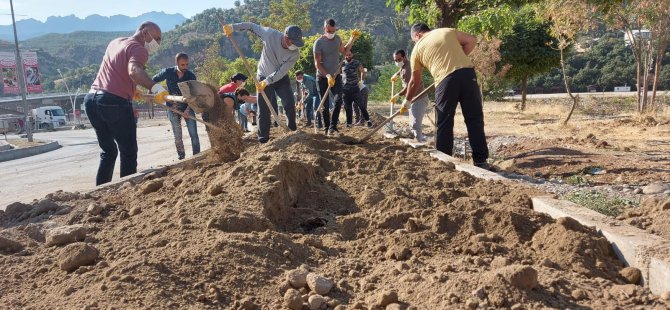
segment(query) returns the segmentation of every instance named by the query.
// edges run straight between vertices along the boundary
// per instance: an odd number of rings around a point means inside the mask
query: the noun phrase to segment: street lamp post
[[[33,142],[32,128],[28,113],[28,107],[26,97],[25,72],[24,71],[23,64],[20,53],[15,19],[13,5],[13,0],[10,0],[10,4],[14,37],[16,52],[16,64],[18,71],[18,77],[17,77],[19,84],[22,100],[22,105],[24,112],[24,117],[27,136],[28,142]]]
[[[75,103],[70,92],[69,87],[66,80],[62,74],[61,70],[60,69],[56,69],[59,74],[65,85],[67,93],[71,103],[73,113],[74,123],[77,124],[76,116],[75,111]]]

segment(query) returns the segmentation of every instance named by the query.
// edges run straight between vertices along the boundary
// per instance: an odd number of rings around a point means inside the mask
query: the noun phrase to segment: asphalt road
[[[71,191],[69,192],[88,190],[95,188],[95,177],[99,161],[99,150],[95,133],[92,129],[34,133],[34,139],[58,141],[62,147],[57,150],[25,158],[0,163],[0,209],[4,209],[9,204],[16,201],[27,202],[44,197],[47,194],[58,190]],[[138,171],[178,162],[173,136],[169,122],[165,120],[146,120],[138,129]],[[210,146],[204,126],[199,124],[198,131],[202,150],[207,150]],[[187,157],[192,154],[190,140],[187,130],[183,127],[183,134]],[[113,180],[117,180],[119,176],[119,160],[117,159]],[[9,139],[19,137],[8,135]]]

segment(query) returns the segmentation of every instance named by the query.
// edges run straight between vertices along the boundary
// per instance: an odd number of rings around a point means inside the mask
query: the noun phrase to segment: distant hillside
[[[83,19],[77,17],[72,15],[60,17],[49,17],[45,22],[41,22],[34,19],[30,19],[17,21],[17,31],[20,41],[26,40],[50,33],[58,33],[62,34],[78,31],[103,31],[107,32],[118,31],[134,31],[140,23],[144,21],[149,20],[156,22],[165,32],[184,22],[186,19],[182,14],[169,14],[162,12],[149,12],[135,17],[131,17],[123,15],[115,15],[110,17],[106,17],[98,15],[91,15]],[[12,25],[2,25],[0,28],[0,39],[5,40],[14,41]]]
[[[109,42],[113,39],[119,37],[123,37],[132,35],[133,31],[121,32],[105,32],[80,31],[67,34],[49,34],[21,42],[20,47],[24,49],[36,50],[45,52],[53,56],[63,58],[73,62],[82,67],[91,64],[99,64],[106,48]]]

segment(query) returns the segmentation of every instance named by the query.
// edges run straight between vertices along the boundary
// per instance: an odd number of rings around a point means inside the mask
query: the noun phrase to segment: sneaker
[[[367,127],[369,128],[373,128],[373,123],[371,121],[367,121]]]
[[[346,124],[346,128],[350,128],[354,125],[351,124]]]
[[[330,129],[329,132],[329,136],[334,137],[340,137],[340,134],[338,130],[336,129]]]
[[[304,126],[309,127],[313,127],[313,123],[311,122],[306,122],[308,123]]]
[[[182,160],[186,157],[185,156],[184,154],[178,154],[178,160]]]

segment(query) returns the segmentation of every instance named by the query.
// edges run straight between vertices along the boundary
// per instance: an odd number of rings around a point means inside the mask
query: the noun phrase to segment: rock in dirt
[[[511,265],[498,269],[497,272],[498,274],[502,275],[505,280],[512,285],[520,289],[530,290],[539,286],[538,279],[538,275],[537,271],[533,268],[529,266],[517,265]]]
[[[303,305],[303,300],[301,295],[299,291],[295,289],[288,289],[284,295],[284,305],[290,309],[295,310],[301,310]]]
[[[645,194],[649,195],[658,194],[664,193],[665,191],[670,190],[670,183],[656,182],[657,183],[652,183],[642,188],[642,193]]]
[[[26,204],[19,202],[15,202],[6,206],[4,213],[7,217],[14,218],[29,210],[32,206],[28,204]]]
[[[83,242],[79,242],[68,245],[62,249],[61,253],[58,257],[59,267],[63,270],[70,272],[75,270],[82,266],[89,265],[93,264],[98,257],[99,253],[97,249]]]
[[[286,278],[291,285],[293,287],[297,289],[304,287],[307,285],[307,275],[309,274],[309,270],[307,270],[303,268],[297,268],[299,269],[292,270],[287,273]]]
[[[314,273],[309,273],[306,277],[307,284],[311,291],[313,291],[320,295],[327,295],[333,287],[333,282],[329,279],[321,276]]]
[[[660,211],[670,210],[670,198],[669,198],[664,201],[659,203],[657,207],[657,210]]]
[[[93,216],[97,216],[98,215],[103,211],[103,207],[100,204],[96,203],[91,203],[87,208],[87,213]]]
[[[639,283],[641,276],[641,272],[638,268],[632,267],[626,267],[619,271],[619,274],[630,284],[635,284]]]
[[[403,310],[403,308],[400,304],[394,303],[390,304],[385,307],[385,310]]]
[[[142,186],[142,193],[146,195],[157,191],[163,187],[163,180],[153,180],[146,182],[147,183]]]
[[[394,246],[389,249],[385,255],[386,258],[400,261],[405,260],[409,258],[411,254],[411,252],[407,247],[399,246]]]
[[[83,241],[86,237],[87,232],[87,228],[82,225],[70,225],[68,226],[62,226],[51,229],[47,231],[45,235],[46,241],[46,246],[57,246],[64,245],[79,241]]]
[[[398,301],[398,295],[396,291],[383,291],[378,294],[377,299],[377,304],[381,306],[381,307],[385,307]]]
[[[208,194],[212,195],[210,196],[215,196],[220,194],[224,192],[224,187],[220,184],[212,184],[207,190]]]
[[[320,295],[313,295],[308,298],[308,305],[310,310],[320,310],[322,306],[326,304],[326,301],[324,297]]]
[[[21,251],[24,247],[22,244],[16,241],[0,236],[0,252],[2,252],[10,254],[16,253]]]

